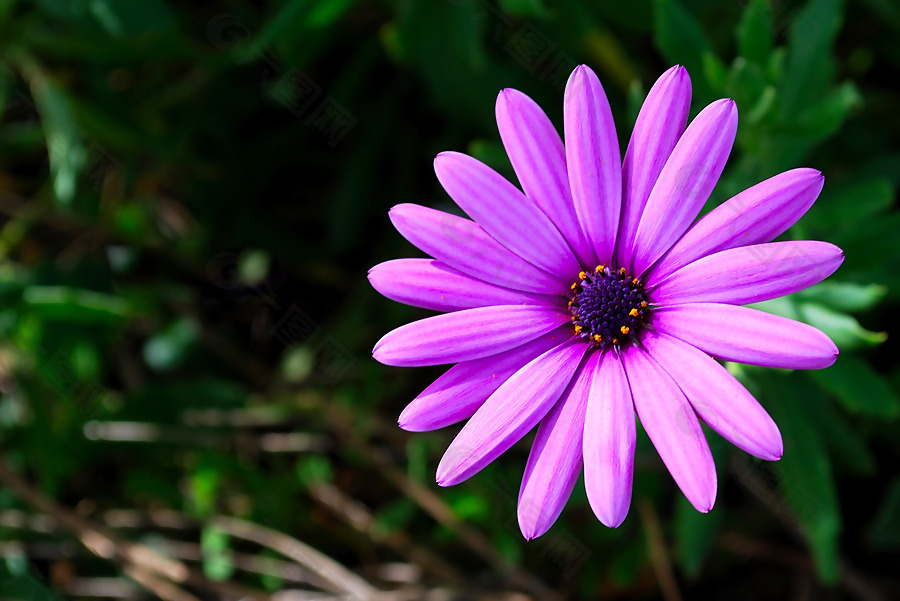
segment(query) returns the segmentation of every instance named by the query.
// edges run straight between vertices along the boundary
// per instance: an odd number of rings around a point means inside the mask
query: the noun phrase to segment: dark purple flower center
[[[624,268],[614,270],[607,266],[598,265],[593,273],[583,272],[579,273],[579,280],[571,286],[574,293],[569,305],[575,332],[599,347],[618,345],[635,336],[643,325],[648,305],[642,284],[638,278],[632,278]]]

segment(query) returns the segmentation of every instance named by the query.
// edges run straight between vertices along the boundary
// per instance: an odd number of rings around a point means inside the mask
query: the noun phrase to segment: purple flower
[[[583,467],[588,500],[600,521],[613,528],[622,523],[630,506],[636,430],[635,412],[677,485],[697,510],[707,513],[714,504],[717,486],[715,467],[700,421],[743,450],[761,459],[778,460],[784,451],[779,429],[764,409],[716,359],[787,369],[817,369],[832,365],[839,351],[827,336],[812,326],[742,306],[799,291],[828,277],[844,260],[840,248],[818,241],[772,242],[806,212],[823,188],[823,175],[812,169],[791,169],[740,193],[692,224],[719,179],[734,141],[738,122],[736,104],[728,98],[710,104],[685,128],[690,102],[690,80],[684,67],[671,67],[653,86],[639,115],[623,162],[610,109],[598,77],[584,65],[569,76],[564,101],[564,143],[544,112],[528,97],[514,89],[501,91],[496,106],[497,123],[522,190],[476,159],[449,151],[435,158],[435,173],[449,195],[473,221],[409,203],[393,207],[389,216],[401,234],[434,259],[398,259],[375,266],[368,275],[373,286],[385,296],[407,304],[447,312],[396,328],[376,344],[373,357],[386,365],[417,366],[457,363],[406,407],[398,423],[409,431],[428,431],[470,418],[442,457],[436,481],[446,487],[469,478],[538,426],[519,494],[518,521],[526,539],[542,535],[559,516]]]

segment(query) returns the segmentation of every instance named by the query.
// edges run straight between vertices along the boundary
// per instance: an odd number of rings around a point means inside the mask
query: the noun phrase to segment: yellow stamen
[[[612,340],[612,341],[614,345],[618,344],[619,340],[618,339],[614,337]]]
[[[635,278],[631,280],[633,285],[638,285],[639,281],[639,279],[638,278]]]
[[[579,271],[579,279],[581,280],[585,280],[587,277],[587,275],[585,271],[581,271],[580,273]]]
[[[582,333],[581,332],[583,328],[581,325],[575,325],[574,329],[576,334]]]
[[[601,342],[602,338],[603,337],[599,334],[595,334],[593,338],[595,342]]]
[[[630,310],[629,315],[633,317],[637,317],[639,313],[638,309],[634,308]]]
[[[621,275],[625,275],[627,272],[626,268],[622,267],[623,268],[620,268],[619,272]]]
[[[620,329],[623,335],[627,335],[629,333],[630,329],[630,328],[626,326],[622,326]]]
[[[640,304],[642,308],[648,307],[647,306],[648,303],[646,301],[642,301]]]
[[[605,268],[605,266],[601,264],[595,268],[595,272],[598,273],[602,272]]]
[[[573,283],[571,287],[571,290],[575,291],[579,283],[575,282],[577,283]]]

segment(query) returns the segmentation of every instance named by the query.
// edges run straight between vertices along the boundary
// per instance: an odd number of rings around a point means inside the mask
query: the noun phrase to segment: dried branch
[[[646,532],[650,558],[662,595],[666,601],[681,601],[682,597],[678,587],[667,549],[659,519],[651,503],[643,498],[637,501],[637,508]]]
[[[323,581],[329,584],[332,592],[349,594],[356,599],[367,600],[377,598],[378,591],[367,582],[328,556],[294,538],[277,531],[239,519],[227,517],[218,517],[211,520],[212,525],[231,536],[256,543],[279,553],[316,573]]]

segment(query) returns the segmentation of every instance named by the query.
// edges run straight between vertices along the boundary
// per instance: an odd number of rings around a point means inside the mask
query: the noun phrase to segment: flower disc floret
[[[578,336],[588,339],[595,347],[604,348],[615,345],[620,346],[628,340],[634,339],[644,325],[648,302],[640,280],[629,275],[625,268],[613,269],[604,265],[599,265],[591,272],[582,271],[579,275],[579,280],[572,285],[573,296],[568,305],[575,331]]]

